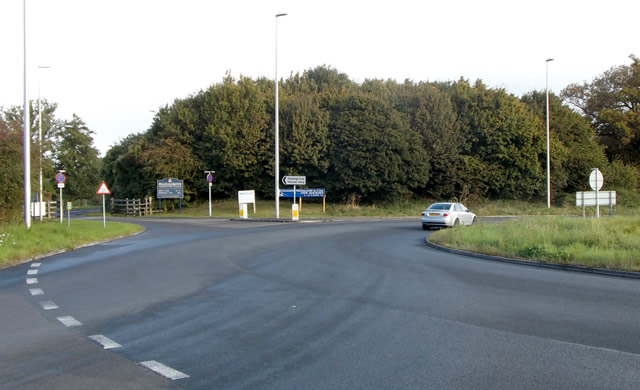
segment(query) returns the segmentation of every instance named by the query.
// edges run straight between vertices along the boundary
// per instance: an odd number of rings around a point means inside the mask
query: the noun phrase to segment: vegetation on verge
[[[600,218],[575,218],[555,216],[543,217],[520,218],[498,223],[479,223],[473,226],[442,230],[435,232],[429,237],[430,241],[439,245],[472,252],[544,262],[629,271],[640,271],[640,219],[637,215]]]
[[[28,231],[24,225],[0,225],[0,268],[15,265],[17,262],[32,258],[36,256],[61,250],[70,250],[89,243],[116,238],[132,234],[144,230],[141,226],[127,223],[113,222],[108,222],[103,229],[102,221],[72,220],[69,228],[66,222],[61,224],[57,221],[45,221],[41,223],[34,223]]]

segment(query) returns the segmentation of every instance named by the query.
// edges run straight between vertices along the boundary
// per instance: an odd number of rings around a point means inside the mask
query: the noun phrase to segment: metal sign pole
[[[102,195],[103,201],[102,209],[103,213],[103,229],[106,229],[106,213],[105,200],[105,196],[104,194]]]
[[[63,188],[60,188],[59,195],[60,204],[59,206],[60,222],[62,225],[63,221],[63,214],[64,210],[63,206],[62,189]]]

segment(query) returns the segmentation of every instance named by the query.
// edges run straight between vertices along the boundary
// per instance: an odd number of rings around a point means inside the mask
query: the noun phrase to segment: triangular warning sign
[[[104,195],[111,194],[111,193],[106,184],[103,180],[100,186],[96,192],[97,195]]]

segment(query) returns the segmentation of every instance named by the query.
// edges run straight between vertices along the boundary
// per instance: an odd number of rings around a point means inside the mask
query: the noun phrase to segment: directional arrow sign
[[[282,183],[285,185],[295,185],[293,186],[302,185],[306,185],[306,176],[284,176],[282,179]]]

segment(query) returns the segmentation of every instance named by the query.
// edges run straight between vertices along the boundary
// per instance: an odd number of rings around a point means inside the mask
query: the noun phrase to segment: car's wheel
[[[475,217],[474,216],[471,223],[472,225],[475,224],[477,222],[477,218]]]
[[[453,226],[454,227],[455,227],[459,226],[460,222],[459,223],[459,219],[455,219]]]
[[[423,230],[429,230],[429,226],[427,225],[422,225]]]

